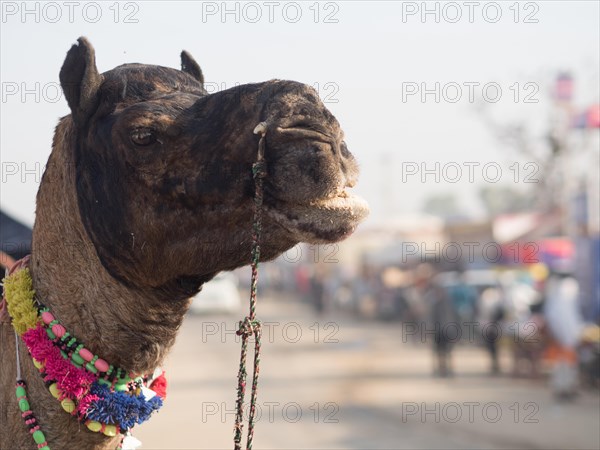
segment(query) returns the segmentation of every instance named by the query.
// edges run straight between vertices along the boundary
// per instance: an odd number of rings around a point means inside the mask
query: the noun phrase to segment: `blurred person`
[[[475,288],[467,283],[466,274],[464,271],[460,271],[458,278],[458,283],[451,288],[450,292],[452,303],[461,324],[474,321],[475,316],[475,309],[477,301],[477,292]]]
[[[424,263],[418,266],[414,269],[412,286],[406,292],[405,299],[407,307],[405,314],[405,322],[412,325],[419,330],[423,330],[427,324],[427,320],[430,313],[430,308],[431,304],[428,299],[426,294],[429,287],[430,281],[433,276],[433,270],[430,264]],[[414,343],[422,335],[422,333],[413,334]]]
[[[353,287],[354,309],[357,316],[363,318],[374,319],[378,317],[381,294],[383,288],[383,284],[381,276],[381,271],[379,267],[363,264],[358,275],[352,282]]]
[[[430,279],[425,295],[425,299],[430,306],[432,328],[436,330],[433,345],[436,362],[434,373],[442,377],[447,377],[453,375],[453,370],[451,362],[451,352],[454,343],[460,335],[458,323],[458,318],[452,304],[451,300],[443,289]],[[452,328],[452,324],[457,325]]]
[[[487,288],[482,292],[477,304],[478,316],[478,321],[484,344],[489,355],[491,365],[490,372],[497,375],[500,371],[498,356],[498,342],[501,336],[501,323],[504,317],[504,312],[503,299],[500,290],[496,288]]]
[[[317,266],[315,266],[314,271],[310,280],[310,290],[309,294],[311,303],[318,314],[323,314],[325,307],[325,277],[323,271]]]
[[[423,314],[421,325],[423,331],[420,335],[427,335],[433,330],[434,375],[444,377],[452,376],[453,372],[451,361],[451,352],[456,336],[450,336],[450,325],[457,322],[457,317],[451,301],[444,289],[434,281],[435,271],[431,264],[423,263],[418,266],[415,271],[415,292],[421,308],[419,312]]]
[[[502,274],[502,283],[504,296],[504,323],[506,330],[506,342],[510,349],[513,359],[513,365],[512,376],[526,375],[535,378],[541,375],[540,367],[548,341],[548,336],[545,318],[543,312],[544,298],[542,294],[548,273],[546,264],[538,263],[530,267],[527,272],[520,270],[506,272]]]
[[[509,328],[511,336],[515,339],[511,339],[513,355],[513,376],[520,376],[522,372],[522,362],[528,363],[528,370],[527,375],[536,378],[540,375],[540,369],[541,361],[548,344],[548,338],[547,327],[544,312],[544,303],[542,298],[539,299],[526,306],[526,311],[521,310],[517,317],[517,321],[512,323]]]
[[[298,292],[303,295],[307,295],[310,292],[311,286],[309,269],[304,265],[299,265],[294,272],[294,278],[295,286]]]
[[[570,399],[576,395],[578,375],[577,356],[576,350],[581,338],[583,328],[583,324],[578,307],[579,284],[573,276],[559,273],[551,276],[546,286],[546,301],[544,312],[552,339],[552,343],[547,353],[552,362],[552,370],[550,383],[557,398],[565,400]]]

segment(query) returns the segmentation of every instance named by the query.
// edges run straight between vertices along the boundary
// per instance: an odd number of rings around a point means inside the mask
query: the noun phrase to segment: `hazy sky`
[[[79,35],[86,35],[95,47],[98,67],[101,72],[124,63],[137,62],[179,67],[179,51],[188,49],[201,64],[210,90],[274,78],[293,79],[317,86],[324,101],[339,120],[346,133],[348,145],[363,168],[357,191],[371,202],[374,219],[393,213],[417,212],[423,199],[434,193],[455,192],[466,210],[477,214],[476,189],[496,178],[495,168],[502,168],[499,184],[514,183],[515,171],[509,167],[518,161],[522,180],[525,161],[497,143],[486,128],[471,100],[484,103],[491,114],[503,121],[526,120],[540,133],[548,119],[548,90],[557,71],[570,70],[576,75],[576,103],[583,106],[598,100],[600,39],[599,2],[426,2],[429,13],[423,16],[423,2],[230,2],[225,5],[221,2],[76,2],[26,3],[26,15],[20,2],[2,2],[1,43],[1,141],[2,181],[0,195],[2,208],[29,223],[33,223],[36,193],[43,168],[49,154],[53,129],[59,117],[69,112],[65,101],[58,91],[58,74],[66,52]],[[440,162],[437,184],[433,173],[421,180],[421,168],[435,169]],[[423,99],[421,89],[431,91]],[[492,163],[487,173],[482,166]]]

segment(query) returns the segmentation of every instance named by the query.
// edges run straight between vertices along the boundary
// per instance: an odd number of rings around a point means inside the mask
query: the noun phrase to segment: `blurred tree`
[[[461,211],[456,198],[454,194],[448,193],[443,194],[435,194],[428,197],[424,200],[422,210],[425,213],[431,214],[446,219],[461,216]]]
[[[550,90],[551,103],[548,112],[550,119],[542,138],[536,133],[523,121],[503,122],[494,118],[488,104],[480,102],[475,106],[480,117],[495,137],[504,145],[515,150],[519,155],[535,165],[535,185],[532,193],[535,198],[534,208],[542,212],[550,212],[564,207],[564,191],[566,187],[566,178],[570,172],[569,167],[569,156],[568,135],[573,123],[574,108],[572,104],[574,81],[571,74],[564,72],[555,77],[553,86]]]
[[[497,186],[487,186],[479,189],[479,196],[489,216],[494,217],[498,215],[531,211],[535,205],[535,196],[529,191],[523,192],[509,186],[505,187]]]

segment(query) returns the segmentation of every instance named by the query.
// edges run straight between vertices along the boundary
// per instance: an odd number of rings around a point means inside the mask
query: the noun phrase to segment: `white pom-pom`
[[[123,440],[122,445],[122,450],[135,450],[142,445],[141,441],[136,438],[132,435],[128,433]]]

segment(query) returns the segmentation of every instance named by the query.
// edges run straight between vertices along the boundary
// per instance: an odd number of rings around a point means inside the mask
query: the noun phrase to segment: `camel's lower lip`
[[[267,207],[268,214],[277,222],[289,231],[293,233],[299,241],[313,243],[323,243],[339,241],[349,236],[356,228],[359,223],[367,217],[369,210],[367,202],[360,197],[344,191],[338,195],[324,199],[316,200],[301,204],[291,204],[283,202]]]
[[[362,198],[356,195],[351,194],[344,190],[335,196],[324,199],[312,201],[306,204],[312,207],[328,209],[348,209],[351,213],[355,213],[359,216],[358,220],[362,220],[368,214],[369,210],[367,202]]]

